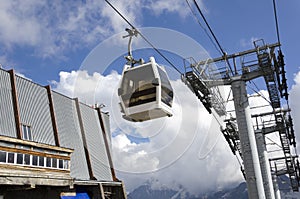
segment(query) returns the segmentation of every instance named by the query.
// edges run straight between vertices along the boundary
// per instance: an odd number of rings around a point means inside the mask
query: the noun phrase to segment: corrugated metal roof
[[[108,159],[108,157],[104,141],[98,115],[96,110],[89,107],[83,104],[80,104],[80,110],[82,114],[83,124],[85,130],[85,134],[87,142],[89,152],[92,165],[93,172],[95,177],[99,180],[106,180],[113,181],[112,176]]]
[[[0,116],[1,114],[0,121],[0,133],[5,136],[12,137],[16,138],[17,136],[15,124],[12,95],[11,92],[11,86],[10,77],[8,73],[2,70],[0,70]]]
[[[62,95],[53,92],[53,97],[54,111],[55,113],[59,139],[61,147],[65,147],[75,149],[71,157],[71,176],[76,179],[80,179],[85,180],[89,179],[89,175],[84,149],[83,143],[80,130],[78,117],[75,105],[75,101]]]

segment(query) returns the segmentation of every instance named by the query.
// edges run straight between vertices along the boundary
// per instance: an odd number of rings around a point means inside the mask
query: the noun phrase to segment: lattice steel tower
[[[231,87],[235,111],[235,118],[225,119],[225,128],[222,128],[222,132],[233,153],[241,158],[243,162],[242,171],[246,180],[247,184],[249,198],[271,198],[280,198],[280,195],[276,181],[276,176],[283,175],[288,175],[291,187],[293,191],[299,191],[299,164],[297,154],[293,154],[292,147],[296,147],[295,137],[292,120],[289,107],[283,108],[282,98],[288,101],[287,84],[285,74],[285,68],[284,57],[281,51],[275,52],[281,43],[266,45],[263,40],[254,41],[254,48],[250,50],[245,51],[212,59],[196,62],[191,59],[185,61],[185,72],[182,79],[195,94],[203,104],[209,113],[215,112],[220,116],[226,116],[225,102],[220,93],[219,86],[228,85]],[[254,115],[251,115],[246,85],[249,81],[263,76],[269,95],[269,101],[273,111]],[[272,159],[268,158],[265,136],[272,133],[277,133],[280,139],[282,152],[280,156]],[[267,122],[257,122],[253,125],[253,118],[262,118],[265,117],[276,118]],[[230,65],[235,66],[232,71]]]

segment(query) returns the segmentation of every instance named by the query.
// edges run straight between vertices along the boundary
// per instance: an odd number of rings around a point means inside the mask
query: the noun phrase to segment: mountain
[[[219,198],[226,199],[237,199],[235,198],[243,199],[247,199],[247,192],[246,183],[241,183],[240,185],[235,188],[228,190],[221,191],[209,194],[201,194],[200,196],[196,196],[189,193],[183,188],[182,188],[178,191],[176,191],[172,189],[164,188],[156,189],[152,189],[151,185],[149,184],[145,184],[137,188],[130,193],[128,195],[128,199],[221,199]]]
[[[217,192],[212,194],[207,198],[210,199],[221,199],[219,198],[226,199],[238,199],[236,198],[243,199],[248,199],[247,186],[245,182],[244,182],[235,187],[235,188],[222,191]]]
[[[231,189],[228,189],[211,193],[202,193],[197,196],[193,195],[186,191],[182,186],[177,190],[172,189],[165,187],[154,186],[150,182],[140,186],[128,194],[128,199],[238,199],[248,199],[247,187],[245,182],[241,183],[236,187]],[[300,199],[300,193],[291,191],[289,184],[289,178],[286,176],[278,177],[278,184],[281,191],[281,197],[283,198],[296,199]]]
[[[153,190],[149,184],[145,184],[135,189],[133,192],[129,193],[128,198],[129,199],[151,199],[155,198],[157,199],[170,198],[176,194],[178,192],[171,189],[155,190]]]

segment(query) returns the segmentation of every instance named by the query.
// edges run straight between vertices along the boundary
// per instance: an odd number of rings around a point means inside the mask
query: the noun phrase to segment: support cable
[[[242,162],[240,160],[237,155],[235,155],[238,162],[240,166],[241,169],[243,166]]]
[[[259,93],[258,89],[259,90],[257,86],[254,82],[250,80],[249,82],[253,84],[256,88],[258,90],[253,89],[253,88],[248,85],[246,86],[249,88],[254,92],[261,97],[267,102],[271,105],[271,103],[263,94]]]
[[[197,9],[205,23],[214,39],[216,42],[219,48],[223,55],[224,55],[226,54],[222,47],[221,46],[219,42],[211,28],[209,24],[208,23],[208,22],[205,17],[200,8],[197,2],[195,1],[197,0],[194,0],[195,6],[196,4]]]
[[[209,24],[201,10],[197,2],[195,1],[197,0],[194,0],[194,4],[195,4],[197,9],[205,23],[214,39],[216,42],[225,59],[227,64],[228,64],[230,71],[232,74],[233,76],[234,74],[232,68],[227,58],[226,59],[227,54],[223,49],[220,44],[217,38],[216,37],[216,36],[212,30]]]
[[[281,149],[282,149],[282,146],[278,144],[278,143],[274,141],[270,138],[266,136],[264,137],[266,138],[270,141],[275,145]]]
[[[229,99],[231,95],[232,89],[230,86],[230,90],[227,97],[226,104],[228,103],[230,99]]]
[[[204,31],[207,36],[213,45],[220,54],[223,55],[222,51],[220,51],[220,50],[217,46],[216,44],[211,37],[207,31],[207,30],[202,24],[198,18],[196,14],[192,8],[191,3],[190,5],[189,0],[186,0],[186,2],[188,6],[191,11],[191,12],[194,16],[194,17],[199,25]]]
[[[125,21],[126,21],[127,24],[130,25],[132,29],[136,29],[135,28],[121,13],[107,0],[104,1],[109,4],[111,8],[113,8],[114,11],[117,12],[118,15]]]
[[[279,26],[277,13],[276,0],[273,0],[273,8],[275,21],[276,29],[277,39],[279,44],[281,44],[280,39]],[[289,100],[285,100],[287,101],[288,110],[290,108],[289,105]],[[281,53],[281,45],[279,45],[279,50]]]
[[[276,26],[277,38],[279,44],[280,44],[280,40],[279,29],[278,21],[277,12],[276,4],[276,0],[273,0],[273,6],[275,21]],[[281,45],[279,45],[279,49],[281,52]]]
[[[130,27],[138,32],[138,33],[146,42],[147,43],[164,59],[181,75],[183,75],[179,69],[165,56],[145,37],[142,33],[138,31],[138,29],[134,27],[132,23],[130,23],[130,21],[125,18],[119,10],[118,12],[118,9],[113,6],[108,0],[105,0],[106,4],[107,2],[111,8],[130,26],[132,26]]]
[[[169,63],[180,75],[184,75],[183,74],[173,63],[156,48],[144,35],[139,32],[139,33],[144,40],[154,49],[157,53]]]

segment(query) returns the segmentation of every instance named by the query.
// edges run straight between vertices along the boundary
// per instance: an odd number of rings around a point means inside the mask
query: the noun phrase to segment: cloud
[[[0,41],[6,50],[11,50],[16,46],[21,47],[25,46],[32,47],[34,55],[45,58],[54,57],[63,59],[65,53],[93,46],[109,36],[124,30],[129,25],[102,0],[82,1],[76,0],[71,3],[64,1],[15,0],[13,1],[2,1],[0,7],[0,30],[1,28]],[[143,22],[143,12],[149,12],[157,15],[166,12],[177,13],[182,16],[186,15],[186,6],[184,1],[178,0],[174,1],[170,0],[166,1],[164,0],[154,1],[139,0],[121,1],[111,0],[111,2],[129,21],[137,27],[142,26]]]
[[[102,10],[103,4],[98,1],[91,1],[91,3],[87,4],[80,1],[73,1],[71,5],[69,2],[61,1],[16,0],[14,1],[5,1],[0,4],[0,14],[1,18],[0,27],[2,31],[0,37],[0,41],[9,49],[15,46],[29,46],[35,49],[35,54],[42,57],[50,57],[59,55],[66,50],[70,51],[96,42],[103,38],[105,32],[110,33],[105,26],[104,19],[99,16],[99,10]]]
[[[239,43],[239,47],[240,46],[244,48],[253,48],[253,42],[258,40],[260,39],[256,37],[252,37],[249,39],[250,38],[245,39],[245,38],[240,39]]]
[[[296,135],[297,143],[298,143],[297,147],[298,151],[300,150],[299,145],[300,138],[299,135],[300,127],[300,123],[298,122],[300,117],[300,103],[299,105],[300,97],[300,72],[298,72],[294,77],[294,84],[291,88],[290,93],[290,97],[289,95],[291,110],[291,114],[293,118],[294,127]]]
[[[1,55],[0,56],[0,68],[5,69],[13,68],[16,64],[8,58],[6,53],[5,53]]]
[[[152,10],[155,13],[153,14],[159,15],[165,12],[177,13],[178,14],[183,17],[185,17],[189,11],[185,1],[179,0],[167,0],[163,1],[152,1],[147,5],[148,9]]]
[[[60,81],[55,83],[55,87],[59,92],[66,93],[74,97],[76,94],[84,102],[92,104],[96,102],[106,104],[105,110],[110,112],[111,128],[113,136],[112,141],[114,165],[116,169],[118,177],[124,181],[128,191],[132,190],[146,181],[155,181],[155,186],[162,187],[167,187],[180,190],[181,186],[187,187],[187,190],[193,193],[206,192],[212,190],[220,190],[226,187],[235,185],[243,180],[240,170],[240,166],[230,150],[225,140],[221,134],[217,121],[211,117],[196,98],[179,79],[171,82],[175,92],[175,99],[173,108],[174,116],[170,118],[164,118],[142,123],[133,123],[125,121],[121,116],[118,105],[117,89],[120,79],[120,75],[115,72],[105,76],[101,75],[97,73],[89,74],[85,71],[60,72]],[[295,75],[295,84],[291,87],[290,95],[292,112],[296,133],[300,126],[296,121],[300,116],[298,99],[300,99],[300,72]],[[257,96],[261,95],[268,99],[268,92],[265,90],[261,90],[250,95],[249,102],[252,109],[252,114],[264,112],[268,112],[272,110],[265,99]],[[271,134],[266,137],[267,146],[269,151],[275,151],[279,149],[280,141],[277,134]],[[138,138],[148,138],[147,142],[136,142],[131,139],[132,136]],[[277,157],[283,153],[274,152],[276,153],[269,153],[270,157]],[[233,109],[233,103],[231,100],[227,106],[228,111]],[[229,93],[229,88],[225,87],[225,93]],[[264,117],[264,121],[269,121],[271,118]],[[255,118],[252,123],[255,124]],[[232,99],[231,95],[228,99]]]
[[[112,141],[114,165],[119,178],[125,181],[126,186],[128,190],[132,190],[146,181],[150,179],[157,179],[158,182],[168,187],[179,189],[181,184],[190,191],[196,193],[203,191],[212,190],[236,184],[242,180],[242,175],[239,171],[239,165],[221,134],[218,123],[208,113],[191,91],[179,80],[175,80],[171,82],[174,89],[175,99],[173,107],[174,115],[170,118],[163,118],[141,123],[136,123],[128,122],[122,119],[118,105],[117,88],[121,76],[115,72],[105,76],[101,75],[97,73],[89,74],[85,71],[74,71],[70,72],[60,72],[60,82],[55,82],[54,86],[57,91],[73,97],[78,96],[81,101],[93,104],[96,102],[106,104],[105,110],[110,112],[111,129],[113,137]],[[148,142],[134,142],[130,137],[132,136],[138,138],[148,138]]]

